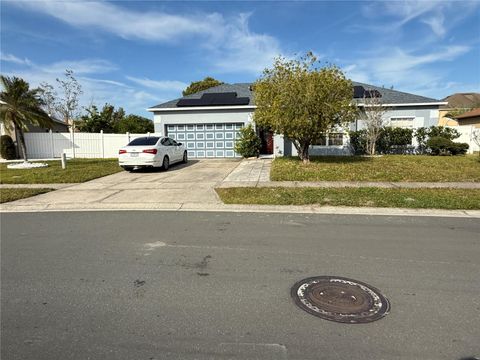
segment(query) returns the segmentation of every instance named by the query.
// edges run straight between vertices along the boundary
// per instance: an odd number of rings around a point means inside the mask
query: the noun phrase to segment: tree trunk
[[[28,160],[27,155],[26,146],[23,129],[19,127],[18,130],[19,138],[24,160],[26,163]]]
[[[308,164],[310,162],[309,155],[309,148],[310,144],[308,143],[304,143],[306,144],[300,144],[299,149],[299,156],[302,161],[304,164]]]

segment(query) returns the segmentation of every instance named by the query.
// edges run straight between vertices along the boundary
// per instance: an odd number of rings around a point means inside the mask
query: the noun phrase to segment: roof
[[[469,111],[457,116],[455,116],[455,119],[464,119],[476,117],[480,117],[480,108],[477,108],[470,111]]]
[[[203,94],[214,93],[221,93],[236,92],[238,97],[247,97],[249,100],[247,106],[254,106],[254,94],[251,89],[252,83],[236,83],[234,84],[223,84],[189,95],[156,105],[149,108],[150,112],[154,109],[167,109],[178,108],[177,104],[180,100],[191,99],[200,99]],[[368,90],[378,90],[382,96],[380,101],[385,104],[414,104],[437,103],[442,101],[435,99],[395,90],[357,82],[352,82],[354,86],[362,86]],[[355,99],[357,103],[361,103],[364,99]]]
[[[480,93],[471,92],[469,93],[457,93],[450,95],[443,99],[443,100],[448,102],[448,105],[443,108],[467,108],[478,107],[480,104]]]

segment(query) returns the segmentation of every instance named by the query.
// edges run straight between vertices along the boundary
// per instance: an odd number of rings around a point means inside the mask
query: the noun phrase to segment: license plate
[[[137,157],[140,155],[137,153],[131,153],[130,156],[133,157]]]

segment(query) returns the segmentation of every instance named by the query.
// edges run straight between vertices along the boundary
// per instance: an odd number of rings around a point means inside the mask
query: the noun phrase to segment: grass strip
[[[117,159],[73,159],[67,161],[67,168],[62,170],[60,161],[44,161],[50,165],[46,168],[26,169],[8,169],[6,163],[0,164],[0,184],[33,184],[68,183],[80,183],[122,171],[122,168],[119,167]]]
[[[4,203],[13,201],[41,194],[46,193],[54,189],[42,188],[37,189],[17,188],[0,188],[0,203]]]
[[[373,181],[414,182],[480,182],[480,157],[475,155],[463,156],[390,155],[376,157],[346,156],[334,156],[312,157],[310,164],[304,164],[297,158],[289,157],[277,158],[273,161],[270,176],[272,181]]]
[[[273,205],[305,205],[314,204],[330,206],[375,207],[420,208],[453,209],[480,209],[480,190],[460,189],[394,189],[372,188],[272,188],[241,187],[237,188],[221,188],[215,189],[225,204],[250,204]]]

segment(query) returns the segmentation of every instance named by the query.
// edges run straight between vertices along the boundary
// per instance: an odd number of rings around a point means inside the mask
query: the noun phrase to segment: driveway
[[[239,164],[239,160],[192,160],[187,164],[174,165],[166,172],[158,169],[129,172],[124,171],[84,183],[71,186],[42,195],[9,203],[16,206],[25,206],[25,209],[53,209],[107,208],[116,209],[124,208],[133,209],[137,208],[148,209],[180,209],[186,202],[192,206],[222,204],[214,189]]]

